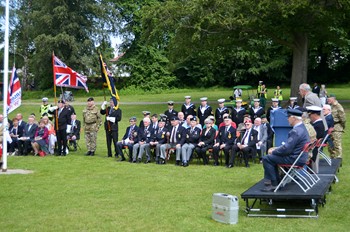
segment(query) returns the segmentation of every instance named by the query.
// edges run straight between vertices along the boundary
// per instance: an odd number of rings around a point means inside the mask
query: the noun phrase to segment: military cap
[[[230,115],[227,115],[226,117],[225,115],[223,119],[231,119]]]
[[[307,112],[312,113],[318,113],[319,114],[322,110],[322,108],[317,106],[308,106],[306,107],[307,111]]]
[[[289,98],[292,102],[293,101],[297,100],[297,97],[291,97]]]
[[[176,116],[175,116],[171,118],[171,121],[179,120],[180,119]]]
[[[303,113],[301,113],[303,112],[297,109],[288,109],[287,111],[288,117],[291,116],[296,116],[301,117]]]
[[[208,98],[207,97],[204,97],[200,98],[200,101],[207,101]]]
[[[160,122],[166,122],[166,119],[162,117],[157,121]]]
[[[191,118],[190,121],[197,121],[197,116],[196,118],[195,116]]]
[[[58,100],[58,103],[65,103],[64,100]]]
[[[252,120],[251,119],[247,119],[243,122],[246,123],[252,123]]]
[[[88,102],[93,101],[94,101],[94,98],[93,97],[89,97],[87,100]]]
[[[191,96],[186,96],[183,98],[187,99],[191,99]]]
[[[336,95],[332,93],[332,94],[329,95],[330,98],[336,98]]]
[[[266,114],[262,114],[264,115],[261,115],[260,119],[261,117],[261,119],[266,118]]]
[[[168,101],[168,103],[167,101],[168,105],[174,105],[174,101]]]
[[[143,115],[150,115],[151,112],[149,111],[142,111]]]
[[[225,99],[223,98],[221,99],[216,100],[219,102],[217,103],[224,103],[225,101]]]
[[[263,81],[259,81],[259,83],[263,83]]]
[[[280,101],[276,98],[272,98],[272,100],[271,98],[272,102],[276,102]]]
[[[130,117],[129,121],[136,121],[138,119],[134,116]]]
[[[44,102],[47,102],[49,100],[47,99],[49,98],[46,97],[42,98],[43,103]]]
[[[255,97],[254,102],[260,102],[260,99],[256,98]]]

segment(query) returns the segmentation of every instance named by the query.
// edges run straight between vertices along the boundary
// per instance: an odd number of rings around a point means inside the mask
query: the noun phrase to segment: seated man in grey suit
[[[30,152],[32,148],[31,143],[34,139],[37,126],[34,122],[35,121],[35,117],[31,115],[30,115],[28,119],[28,123],[26,124],[24,128],[22,138],[21,136],[18,140],[18,147],[19,155],[23,155],[26,156]]]
[[[260,190],[266,192],[270,191],[274,191],[279,181],[278,164],[293,164],[299,155],[302,151],[305,144],[311,141],[306,128],[302,121],[302,112],[296,109],[287,110],[288,114],[288,120],[289,124],[293,127],[288,134],[288,139],[286,143],[276,148],[270,148],[268,152],[269,154],[263,157],[264,177],[267,181],[265,183],[266,187]],[[305,152],[295,165],[301,166],[305,165],[308,159],[308,154],[309,153]]]
[[[265,154],[266,154],[267,138],[267,129],[266,125],[262,124],[261,117],[260,119],[259,117],[254,120],[254,125],[253,129],[257,131],[258,131],[257,142],[256,146],[258,155],[259,155],[260,161]]]

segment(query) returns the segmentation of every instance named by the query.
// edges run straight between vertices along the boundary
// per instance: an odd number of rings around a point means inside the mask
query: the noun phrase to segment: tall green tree
[[[53,52],[67,64],[77,71],[89,75],[94,68],[98,69],[98,58],[96,48],[99,44],[106,43],[110,43],[109,35],[116,30],[116,22],[119,14],[115,11],[114,3],[110,1],[98,1],[88,0],[84,1],[76,0],[54,0],[50,1],[38,0],[34,1],[30,0],[19,0],[17,13],[18,21],[14,34],[18,54],[20,54],[24,60],[28,59],[28,71],[33,74],[37,84],[39,84],[39,89],[47,88],[52,86],[52,67],[51,56]]]
[[[291,1],[283,0],[207,0],[179,1],[171,0],[159,4],[155,7],[150,7],[144,12],[143,25],[147,28],[147,32],[143,35],[145,40],[157,41],[162,44],[166,43],[169,47],[169,57],[174,56],[184,60],[191,52],[194,57],[202,51],[209,51],[217,53],[228,46],[233,50],[240,51],[234,55],[234,59],[251,65],[257,62],[256,67],[251,70],[257,74],[268,73],[284,64],[285,58],[292,54],[291,94],[296,96],[299,84],[307,81],[308,64],[310,47],[315,47],[321,43],[331,41],[335,44],[339,43],[338,32],[343,30],[344,22],[349,20],[349,2],[345,0],[332,0],[328,1],[318,0],[314,1],[306,0]],[[261,49],[253,52],[259,44]],[[264,47],[268,55],[264,58]],[[281,59],[272,58],[286,55]],[[277,47],[282,45],[284,49]],[[257,44],[253,41],[259,41]]]

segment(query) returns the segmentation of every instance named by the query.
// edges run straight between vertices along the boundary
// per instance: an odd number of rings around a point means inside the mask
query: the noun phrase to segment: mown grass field
[[[308,231],[312,230],[323,231],[348,231],[350,217],[348,213],[350,192],[349,137],[349,125],[343,138],[343,165],[338,176],[340,181],[332,186],[332,193],[327,196],[327,204],[320,210],[318,219],[296,219],[250,218],[244,213],[245,202],[240,198],[239,222],[235,225],[226,225],[211,220],[212,193],[222,192],[238,196],[262,178],[264,170],[260,164],[252,164],[251,168],[237,167],[230,169],[199,165],[195,162],[187,168],[177,167],[173,163],[165,165],[147,164],[135,164],[116,162],[115,158],[106,158],[104,130],[99,130],[97,155],[93,157],[83,156],[86,151],[84,139],[79,142],[82,149],[65,157],[8,157],[8,169],[15,168],[33,170],[34,174],[24,175],[0,175],[0,231]],[[194,100],[205,95],[214,100],[230,95],[227,89],[219,89],[208,92],[201,90],[163,94],[121,96],[123,118],[120,124],[119,137],[123,135],[128,124],[128,118],[134,115],[140,118],[142,110],[149,110],[153,113],[161,113],[167,108],[166,104],[153,104],[141,105],[134,102],[165,102],[169,100],[182,101],[184,95],[192,95]],[[20,111],[27,117],[30,113],[39,111],[40,99],[24,100],[23,106],[11,114],[10,118]],[[86,100],[85,95],[72,103],[77,113],[79,120]],[[350,118],[350,103],[343,103],[349,122]],[[347,92],[342,89],[334,89],[335,93]],[[95,99],[100,104],[104,98],[100,96]],[[346,94],[342,99],[350,99]],[[179,110],[180,105],[174,107]]]

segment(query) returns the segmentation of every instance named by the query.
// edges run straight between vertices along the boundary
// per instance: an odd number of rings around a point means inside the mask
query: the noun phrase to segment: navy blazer
[[[120,108],[116,109],[118,110],[113,109],[111,113],[111,107],[108,107],[104,110],[100,110],[101,115],[106,115],[106,120],[105,118],[104,126],[105,130],[118,131],[118,122],[121,121],[122,117],[122,112]],[[107,116],[110,117],[115,117],[115,121],[114,123],[107,120]]]
[[[32,142],[34,139],[36,130],[38,126],[36,124],[32,124],[30,130],[29,129],[30,124],[27,123],[23,131],[23,137],[29,137]]]
[[[236,129],[231,126],[229,128],[227,132],[226,127],[227,126],[223,126],[221,127],[220,127],[218,135],[216,138],[216,142],[220,144],[233,145],[235,140],[236,140]]]
[[[57,116],[58,118],[58,129],[61,130],[66,130],[67,128],[67,124],[70,124],[71,118],[71,112],[65,107],[63,107],[61,112],[58,116],[59,108],[53,111],[48,111],[54,115],[55,121],[57,120]],[[56,126],[56,122],[55,125],[55,130],[57,130]]]
[[[178,144],[183,145],[185,141],[185,133],[186,129],[179,124],[177,130],[175,134],[176,138],[176,144]],[[169,130],[169,142],[170,142],[172,130],[173,128],[172,126]]]
[[[157,141],[159,144],[165,144],[167,141],[167,135],[168,129],[165,127],[163,127],[161,131],[159,127],[156,131],[155,130],[153,136],[152,141],[155,142]]]
[[[140,130],[138,126],[134,125],[134,127],[130,134],[130,138],[129,136],[129,132],[131,128],[131,126],[127,127],[126,131],[122,139],[123,140],[129,139],[133,141],[135,142],[133,143],[137,143],[138,141],[138,136],[139,130]]]
[[[245,144],[254,149],[256,149],[256,144],[258,141],[258,131],[257,131],[252,128],[251,127],[250,133],[248,135],[248,144]],[[243,144],[243,141],[242,140],[244,136],[245,132],[246,131],[242,132],[238,138],[237,138],[236,142],[239,143]]]
[[[317,121],[313,123],[312,124],[312,125],[314,128],[316,132],[316,137],[317,139],[324,138],[325,136],[326,131],[325,130],[324,125],[322,121],[323,120],[318,120],[320,121]]]
[[[72,125],[73,126],[73,130],[72,133],[69,133],[75,135],[77,140],[81,139],[80,138],[81,123],[80,121],[76,119],[74,123],[75,124],[74,126]]]
[[[185,143],[190,143],[195,145],[198,144],[201,133],[201,131],[198,127],[194,127],[194,128],[191,133],[191,129],[193,128],[190,127],[186,129],[185,134]]]
[[[154,129],[150,126],[147,127],[149,128],[144,127],[144,129],[143,130],[139,130],[138,139],[139,142],[143,142],[148,143],[152,141],[154,133]]]
[[[325,116],[325,119],[328,126],[328,128],[333,128],[334,126],[334,120],[332,114],[327,114],[329,115]]]
[[[209,147],[213,146],[215,137],[216,135],[216,130],[212,127],[211,127],[208,132],[209,133],[205,134],[206,130],[207,129],[203,129],[202,132],[201,136],[200,137],[199,142],[204,142],[205,145],[203,146],[211,146]]]

